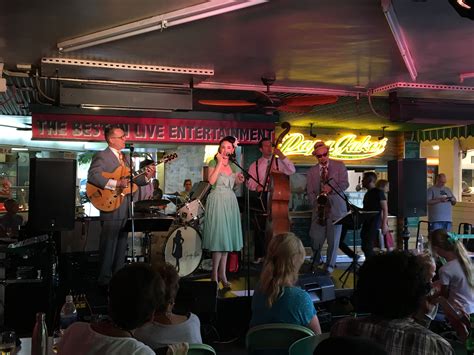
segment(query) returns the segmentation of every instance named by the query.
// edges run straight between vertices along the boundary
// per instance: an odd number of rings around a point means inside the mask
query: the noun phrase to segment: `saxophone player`
[[[320,141],[314,145],[313,155],[317,159],[318,163],[309,169],[307,176],[307,194],[310,202],[313,208],[310,232],[314,254],[317,262],[321,259],[321,250],[326,238],[328,245],[326,261],[324,268],[328,273],[332,273],[336,264],[338,247],[341,233],[342,225],[333,225],[333,222],[347,213],[346,202],[332,190],[334,186],[342,194],[349,186],[347,170],[343,162],[329,159],[329,148],[324,142]]]

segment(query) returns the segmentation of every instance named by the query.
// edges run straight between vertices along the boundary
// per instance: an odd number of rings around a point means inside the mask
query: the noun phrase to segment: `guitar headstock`
[[[178,157],[177,153],[172,153],[174,154],[170,154],[162,157],[160,160],[161,163],[166,163],[175,159]]]

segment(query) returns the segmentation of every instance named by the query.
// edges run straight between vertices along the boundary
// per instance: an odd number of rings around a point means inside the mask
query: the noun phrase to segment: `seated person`
[[[432,282],[432,280],[436,273],[436,264],[434,259],[429,252],[425,252],[425,253],[417,255],[421,262],[423,267],[423,272],[427,285],[429,285],[430,289],[429,293],[425,296],[421,305],[413,317],[418,323],[428,328],[437,315],[439,306],[441,306],[443,312],[450,324],[456,332],[457,336],[464,342],[467,338],[470,325],[469,322],[469,315],[464,311],[461,303],[454,300],[457,303],[452,304],[444,297],[441,294],[442,287],[441,286],[440,281]]]
[[[4,215],[0,216],[0,237],[18,237],[18,233],[19,229],[23,224],[23,217],[17,214],[19,209],[19,205],[16,200],[12,199],[8,199],[4,201],[4,205],[7,212]]]
[[[192,183],[191,179],[185,179],[183,184],[184,190],[185,191],[180,192],[180,196],[185,199],[188,199],[190,196],[192,188]]]
[[[429,243],[434,254],[444,258],[447,262],[439,270],[439,281],[441,289],[441,295],[454,305],[457,301],[463,305],[465,313],[470,314],[474,314],[474,289],[473,266],[467,251],[464,246],[461,240],[454,236],[451,236],[445,229],[439,229],[432,231],[429,235]]]
[[[167,264],[161,264],[156,270],[163,280],[165,285],[165,296],[162,302],[158,306],[153,317],[153,321],[136,330],[135,335],[137,339],[155,349],[178,343],[201,344],[202,340],[200,330],[200,320],[195,314],[191,313],[184,315],[173,314],[173,309],[174,303],[179,287],[179,276],[174,266]]]
[[[333,355],[340,354],[363,355],[385,355],[389,353],[379,344],[370,339],[354,337],[330,337],[319,343],[314,351],[313,355]]]
[[[255,287],[255,291],[252,300],[252,317],[250,323],[251,327],[262,324],[273,323],[288,323],[301,325],[310,328],[317,334],[321,334],[321,330],[318,318],[312,301],[308,293],[298,287],[294,286],[298,278],[298,272],[304,261],[305,253],[301,240],[292,233],[284,233],[273,237],[268,246],[267,255],[265,258],[259,284]]]
[[[79,354],[97,355],[108,354],[120,354],[151,355],[156,354],[152,349],[135,338],[135,330],[147,322],[151,321],[157,305],[163,303],[164,285],[162,278],[145,263],[134,263],[125,266],[112,276],[109,286],[109,303],[108,307],[110,320],[105,321],[95,324],[80,322],[73,323],[67,328],[58,346],[58,353],[70,355]]]
[[[136,200],[136,201],[147,200],[153,199],[154,187],[154,182],[152,182],[156,179],[151,179],[146,185],[138,186],[138,193],[133,197],[137,199]],[[154,177],[156,174],[156,168],[154,164],[154,161],[150,159],[146,159],[141,162],[139,166],[140,170],[145,168],[146,166],[150,166]]]
[[[331,336],[353,336],[369,338],[382,345],[387,352],[392,355],[405,355],[409,354],[426,355],[454,355],[454,351],[448,341],[415,322],[411,316],[418,309],[429,290],[427,286],[422,264],[417,256],[402,252],[391,252],[386,254],[376,255],[366,261],[362,266],[359,273],[359,279],[355,295],[357,310],[371,313],[369,317],[359,318],[347,317],[335,323],[331,330]]]

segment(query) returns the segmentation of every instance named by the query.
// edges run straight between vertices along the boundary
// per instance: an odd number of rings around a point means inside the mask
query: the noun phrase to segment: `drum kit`
[[[142,254],[149,254],[147,260],[153,264],[157,264],[165,262],[175,266],[180,277],[186,277],[193,273],[199,266],[203,256],[200,230],[205,212],[205,200],[212,186],[206,182],[195,183],[189,196],[183,197],[180,193],[164,194],[167,199],[139,201],[135,203],[135,211],[141,213],[145,219],[152,219],[156,220],[173,218],[171,225],[167,231],[167,234],[156,234],[157,238],[152,238],[155,230],[144,231],[144,238],[137,238],[142,240],[137,242],[140,245],[134,245],[135,250],[142,248]],[[166,208],[172,202],[176,207],[176,211],[172,214],[168,216],[165,212]]]

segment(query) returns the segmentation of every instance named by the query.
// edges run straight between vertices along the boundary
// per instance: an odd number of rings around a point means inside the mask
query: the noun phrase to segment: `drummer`
[[[136,201],[155,199],[154,194],[155,190],[154,189],[156,178],[152,179],[150,179],[149,183],[145,185],[139,187]],[[146,159],[139,163],[139,168],[142,169],[147,166],[150,165],[150,167],[153,172],[153,176],[156,176],[156,170],[154,163],[154,161],[150,159]],[[161,199],[162,193],[161,196],[156,199]],[[159,182],[158,185],[159,187]]]
[[[190,179],[185,179],[183,185],[184,189],[185,190],[180,192],[180,196],[185,200],[189,199],[190,197],[191,192],[192,188],[192,180]]]

